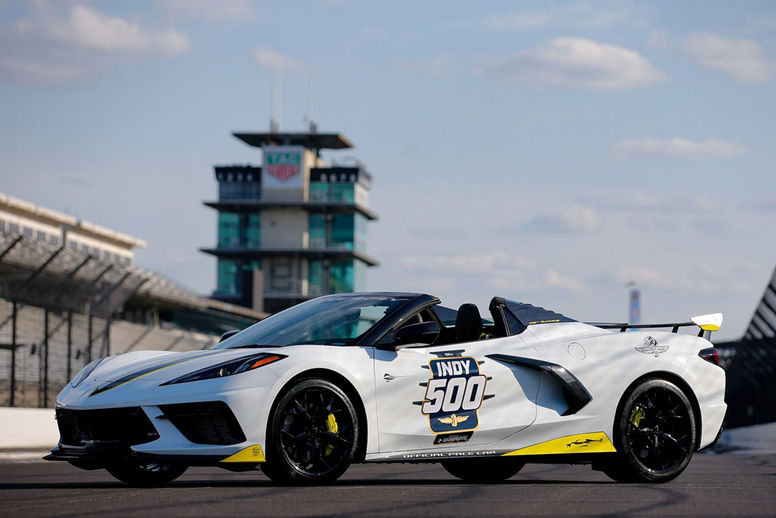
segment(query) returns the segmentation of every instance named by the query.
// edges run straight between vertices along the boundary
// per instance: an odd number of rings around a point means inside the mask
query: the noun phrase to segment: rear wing
[[[624,332],[630,329],[665,328],[672,328],[672,333],[678,333],[679,328],[684,327],[698,326],[700,330],[697,336],[701,337],[707,332],[709,338],[712,331],[718,331],[721,327],[724,316],[720,313],[695,316],[688,322],[648,324],[609,323],[586,322],[586,324],[605,329],[620,329],[620,332]]]

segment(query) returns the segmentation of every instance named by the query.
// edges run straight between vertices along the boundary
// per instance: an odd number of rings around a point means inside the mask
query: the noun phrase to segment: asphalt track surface
[[[234,473],[213,468],[193,468],[166,488],[134,489],[117,482],[103,470],[81,471],[65,463],[0,460],[0,517],[73,516],[145,517],[192,516],[417,516],[439,517],[542,515],[568,516],[591,515],[743,516],[748,515],[776,516],[776,455],[699,455],[695,456],[685,473],[673,482],[657,485],[615,483],[587,466],[529,465],[506,483],[494,485],[471,485],[460,483],[435,464],[413,465],[406,464],[354,465],[336,484],[324,487],[277,487],[258,472]]]

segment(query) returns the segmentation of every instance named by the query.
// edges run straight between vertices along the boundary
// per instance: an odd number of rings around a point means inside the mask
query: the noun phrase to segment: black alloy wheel
[[[650,379],[635,388],[623,405],[615,427],[616,432],[618,458],[603,470],[606,474],[615,480],[626,482],[666,482],[676,477],[687,467],[695,449],[697,434],[695,418],[692,407],[686,395],[673,383],[660,379]]]
[[[111,465],[106,468],[109,473],[117,479],[130,485],[136,487],[157,487],[166,485],[181,476],[187,469],[187,465],[163,463],[144,463],[120,462]]]
[[[441,462],[442,466],[452,475],[468,483],[495,483],[502,482],[510,478],[520,471],[524,465],[524,461],[513,459],[491,458],[475,458],[473,459],[458,459],[446,460]]]
[[[346,393],[336,385],[326,379],[303,379],[281,396],[270,419],[268,434],[268,446],[267,461],[261,465],[262,471],[276,483],[324,483],[333,481],[343,474],[353,460],[358,445],[359,427],[357,412]]]

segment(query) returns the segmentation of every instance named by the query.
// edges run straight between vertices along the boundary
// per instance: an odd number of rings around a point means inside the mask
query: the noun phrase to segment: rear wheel
[[[333,481],[343,474],[352,461],[358,446],[359,426],[357,413],[350,399],[344,391],[328,380],[315,378],[302,380],[281,396],[270,419],[268,434],[268,444],[267,461],[261,465],[262,471],[276,483],[324,483]]]
[[[106,467],[107,471],[113,476],[119,480],[135,487],[157,487],[165,485],[176,479],[186,471],[187,466],[178,464],[156,463],[144,463],[122,462]]]
[[[622,482],[666,482],[675,478],[687,467],[694,451],[697,433],[695,419],[691,404],[686,395],[673,383],[660,379],[650,379],[637,386],[625,401],[615,426],[615,438],[618,455],[602,469],[612,479]]]
[[[510,478],[520,471],[524,464],[524,462],[512,459],[474,458],[476,459],[457,459],[442,461],[442,466],[452,475],[466,482],[473,483],[495,483],[504,481]]]

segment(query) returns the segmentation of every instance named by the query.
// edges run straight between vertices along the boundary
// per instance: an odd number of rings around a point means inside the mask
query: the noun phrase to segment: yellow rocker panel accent
[[[232,455],[220,461],[225,463],[227,462],[231,463],[236,462],[248,462],[252,463],[265,462],[265,458],[261,446],[257,444],[243,449]]]
[[[503,454],[502,456],[537,455],[560,454],[589,453],[597,453],[616,452],[615,448],[604,432],[593,432],[591,433],[579,434],[571,435],[543,442]]]

